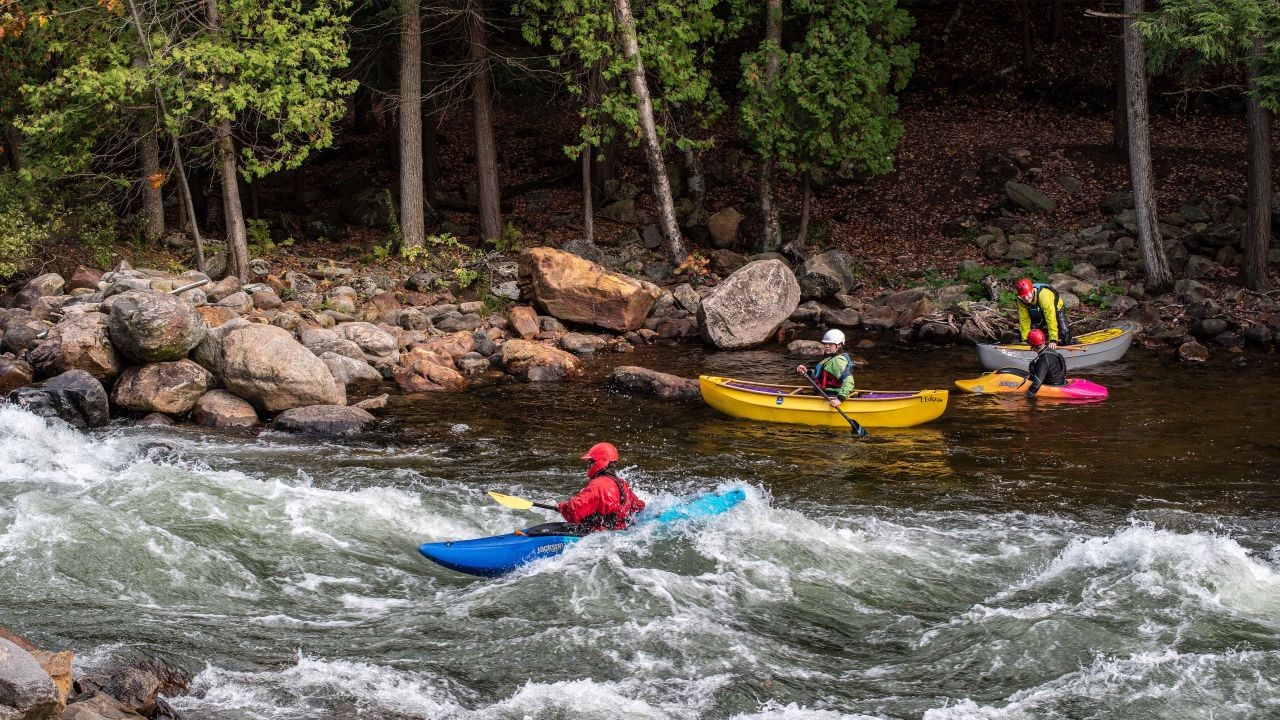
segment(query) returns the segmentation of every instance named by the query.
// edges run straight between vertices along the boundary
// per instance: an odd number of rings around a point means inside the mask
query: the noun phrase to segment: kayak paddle
[[[528,510],[535,507],[559,512],[556,506],[536,502],[526,499],[491,491],[487,493],[493,500],[506,507],[517,510]]]
[[[862,437],[867,435],[867,431],[856,421],[850,417],[837,405],[834,409],[851,425],[851,431],[855,436]],[[828,397],[807,372],[803,374],[818,394],[819,397],[825,398]]]

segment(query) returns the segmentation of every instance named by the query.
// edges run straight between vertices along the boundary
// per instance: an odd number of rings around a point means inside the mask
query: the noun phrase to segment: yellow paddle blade
[[[486,493],[498,503],[506,507],[517,510],[530,510],[534,505],[532,501],[522,498],[499,493],[494,491]]]

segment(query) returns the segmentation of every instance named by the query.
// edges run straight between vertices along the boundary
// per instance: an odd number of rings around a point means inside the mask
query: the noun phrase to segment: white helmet
[[[829,329],[824,335],[820,341],[825,344],[827,343],[840,345],[845,343],[845,335],[840,329]]]

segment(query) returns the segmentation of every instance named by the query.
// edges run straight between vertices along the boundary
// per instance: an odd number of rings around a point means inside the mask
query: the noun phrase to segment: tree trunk
[[[468,27],[471,60],[473,65],[472,84],[473,118],[477,173],[480,235],[483,241],[496,241],[502,235],[501,202],[496,148],[493,131],[492,104],[492,82],[489,60],[485,7],[481,0],[471,0],[469,4]]]
[[[8,156],[11,167],[14,171],[19,171],[25,168],[26,164],[22,149],[22,140],[20,132],[16,126],[12,124],[6,124],[5,131]]]
[[[1112,116],[1113,148],[1119,159],[1128,159],[1128,126],[1127,117],[1128,109],[1127,105],[1128,101],[1126,75],[1126,57],[1123,36],[1118,47],[1117,68],[1115,79],[1115,102]]]
[[[700,153],[692,148],[684,150],[684,156],[687,175],[688,188],[698,203],[702,202],[706,187],[705,174]]]
[[[804,255],[807,242],[807,238],[810,215],[812,191],[811,174],[810,170],[804,170],[803,175],[803,187],[801,213],[797,235],[795,242],[795,247],[798,254]]]
[[[601,145],[591,153],[591,169],[592,175],[593,199],[601,199],[605,197],[607,182],[613,178],[616,161],[616,145],[613,139],[603,140]],[[598,103],[605,91],[605,87],[602,72],[601,63],[597,62],[590,72],[588,83],[588,92],[594,103]]]
[[[583,238],[589,244],[594,243],[593,209],[592,166],[591,159],[593,148],[589,143],[582,152],[582,182],[583,204]]]
[[[1032,70],[1033,65],[1033,51],[1032,36],[1029,0],[1020,0],[1020,10],[1022,37],[1022,67],[1024,72]]]
[[[436,131],[437,123],[434,100],[430,97],[433,86],[434,77],[429,74],[424,77],[424,85],[427,89],[427,95],[423,97],[422,114],[422,133],[424,184],[424,197],[427,205],[432,207],[432,214],[434,219],[438,172],[438,150],[436,140]],[[423,43],[424,72],[430,73],[432,57],[431,45],[429,38]]]
[[[240,199],[236,156],[231,134],[230,121],[224,121],[216,127],[217,151],[221,168],[221,178],[222,196],[227,243],[227,276],[236,276],[242,283],[248,279],[248,258],[247,233]]]
[[[776,250],[782,243],[779,213],[772,196],[772,182],[774,167],[774,161],[771,154],[766,154],[762,158],[758,189],[760,209],[763,223],[763,249],[767,251]],[[765,67],[765,92],[772,93],[779,71],[782,17],[782,0],[768,0],[766,11],[766,42],[770,48]]]
[[[1248,141],[1247,188],[1248,200],[1244,242],[1244,273],[1246,287],[1257,292],[1268,292],[1271,288],[1268,273],[1268,253],[1270,241],[1272,189],[1272,161],[1270,119],[1267,109],[1261,106],[1253,93],[1258,91],[1259,64],[1256,58],[1263,56],[1264,48],[1260,37],[1256,36],[1252,39],[1255,58],[1247,67],[1247,80],[1250,92],[1246,97],[1246,121]]]
[[[1051,21],[1047,39],[1051,43],[1055,43],[1058,39],[1062,32],[1065,20],[1064,13],[1063,0],[1052,0]]]
[[[163,237],[165,230],[165,217],[161,187],[164,179],[161,172],[159,145],[156,136],[156,129],[153,125],[153,117],[146,117],[140,129],[139,138],[139,151],[141,171],[141,186],[145,219],[145,235],[147,239],[154,242]]]
[[[620,31],[624,54],[629,64],[628,73],[631,90],[636,95],[646,158],[649,165],[655,199],[658,205],[659,223],[667,244],[667,253],[673,262],[683,262],[686,254],[677,221],[672,195],[658,138],[643,62],[640,55],[635,27],[629,0],[614,0],[613,10]]]
[[[421,24],[419,0],[401,0],[399,85],[400,93],[399,122],[400,210],[399,222],[403,249],[422,246],[425,236],[422,148],[421,69]]]
[[[1148,280],[1148,290],[1161,290],[1173,283],[1158,226],[1148,127],[1147,92],[1145,77],[1145,51],[1142,36],[1133,19],[1143,11],[1143,0],[1124,0],[1125,78],[1128,91],[1127,116],[1131,178],[1139,229],[1139,244]]]

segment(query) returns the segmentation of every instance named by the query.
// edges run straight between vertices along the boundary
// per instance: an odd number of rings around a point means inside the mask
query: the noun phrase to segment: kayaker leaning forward
[[[1030,278],[1020,278],[1015,285],[1019,321],[1020,337],[1025,342],[1029,342],[1029,332],[1036,327],[1046,333],[1049,349],[1056,349],[1059,344],[1071,344],[1073,340],[1069,327],[1065,311],[1065,305],[1058,293],[1052,286],[1033,282]]]
[[[1027,338],[1028,343],[1037,354],[1030,364],[1028,378],[1031,382],[1031,386],[1025,393],[1027,398],[1035,398],[1042,385],[1061,386],[1067,384],[1066,376],[1067,366],[1065,357],[1060,353],[1046,345],[1046,334],[1038,328],[1030,331]]]
[[[811,374],[817,384],[828,396],[829,403],[833,408],[837,407],[852,394],[855,385],[852,370],[853,362],[848,353],[843,350],[845,339],[844,333],[836,328],[826,332],[821,340],[825,357],[817,363],[811,371],[803,364],[797,366],[796,370],[797,374]]]
[[[586,473],[590,482],[570,500],[558,504],[557,508],[566,521],[590,532],[625,529],[628,525],[630,518],[644,509],[646,503],[635,495],[626,481],[618,476],[613,466],[620,458],[615,446],[605,441],[594,445],[579,459],[590,462]]]

